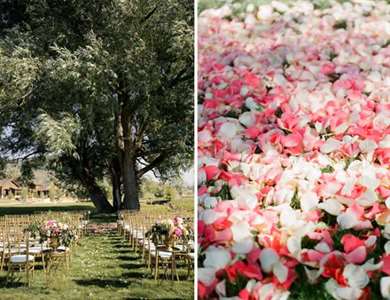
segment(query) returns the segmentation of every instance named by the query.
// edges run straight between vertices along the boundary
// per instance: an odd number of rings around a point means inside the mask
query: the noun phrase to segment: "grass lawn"
[[[6,215],[17,214],[31,214],[40,212],[53,211],[77,211],[86,210],[93,211],[94,207],[92,203],[88,202],[62,203],[19,203],[14,202],[10,203],[0,203],[0,216]]]
[[[131,251],[129,245],[116,234],[108,234],[104,235],[92,235],[84,237],[73,251],[71,266],[69,272],[59,270],[50,277],[50,283],[47,284],[42,270],[36,270],[30,289],[17,282],[6,285],[5,278],[6,272],[0,273],[0,299],[49,299],[53,300],[66,299],[194,299],[194,287],[193,278],[178,282],[170,280],[160,280],[156,282],[142,263],[140,256]],[[36,205],[0,206],[0,214],[15,214],[32,213],[38,211],[65,211],[85,209],[92,211],[93,207],[89,204],[80,203],[72,205],[56,204],[46,205]],[[91,223],[100,223],[115,222],[115,215],[92,215]],[[179,274],[184,276],[184,270]],[[22,281],[26,280],[22,276]]]

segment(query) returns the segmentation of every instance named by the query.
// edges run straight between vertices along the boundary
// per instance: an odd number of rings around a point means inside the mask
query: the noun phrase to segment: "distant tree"
[[[177,192],[174,187],[166,183],[164,193],[164,198],[169,201],[175,200],[177,197]]]
[[[15,180],[19,178],[20,178],[21,174],[20,167],[14,164],[9,164],[4,167],[4,177],[10,179]]]
[[[29,188],[27,186],[23,186],[21,189],[21,201],[26,202],[28,200],[29,194]]]

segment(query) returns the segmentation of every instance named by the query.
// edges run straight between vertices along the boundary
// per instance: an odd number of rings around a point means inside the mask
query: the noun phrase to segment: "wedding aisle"
[[[176,282],[168,280],[155,281],[144,266],[139,255],[132,252],[127,242],[117,235],[114,217],[107,216],[102,218],[91,219],[87,229],[87,234],[73,250],[69,273],[62,269],[56,272],[51,276],[49,285],[47,285],[42,270],[37,270],[31,288],[23,287],[21,283],[15,283],[5,286],[5,272],[0,275],[0,291],[1,299],[30,299],[34,296],[38,299],[65,299],[91,299],[126,299],[143,298],[154,299],[158,298],[169,299],[186,299],[189,295],[193,295],[193,281]]]

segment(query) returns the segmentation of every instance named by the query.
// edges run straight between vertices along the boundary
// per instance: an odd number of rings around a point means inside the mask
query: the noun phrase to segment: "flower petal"
[[[271,248],[266,248],[262,250],[260,254],[260,260],[261,266],[263,271],[267,273],[271,272],[273,268],[273,265],[276,264],[279,260],[279,255]]]
[[[207,268],[213,268],[217,270],[224,268],[231,260],[231,256],[229,251],[222,247],[209,246],[205,252],[206,257],[204,261],[204,267]]]
[[[285,266],[279,261],[273,265],[273,273],[276,277],[280,283],[284,283],[287,279],[288,273],[288,268]]]

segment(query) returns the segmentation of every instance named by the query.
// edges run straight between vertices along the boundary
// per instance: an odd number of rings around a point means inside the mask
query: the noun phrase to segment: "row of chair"
[[[180,216],[184,218],[190,233],[189,235],[176,240],[173,247],[169,247],[162,241],[152,239],[152,236],[147,233],[155,223],[168,219],[172,219],[179,214],[171,212],[166,212],[162,213],[158,210],[149,210],[146,212],[141,211],[135,212],[124,211],[119,214],[118,229],[120,233],[129,243],[130,248],[141,255],[145,265],[157,281],[162,271],[166,279],[169,272],[172,279],[179,280],[178,265],[180,265],[187,269],[186,279],[189,277],[194,265],[194,253],[193,216],[188,213],[180,214]]]
[[[31,224],[38,224],[46,222],[48,220],[54,220],[68,225],[71,230],[80,238],[85,233],[85,229],[87,222],[87,215],[82,212],[65,213],[53,212],[30,215],[16,215],[0,217],[0,252],[1,260],[0,267],[1,271],[7,269],[7,281],[14,278],[16,271],[24,271],[26,275],[26,283],[30,286],[30,282],[33,277],[36,264],[41,263],[47,279],[48,272],[55,264],[64,263],[67,268],[69,267],[71,250],[72,246],[66,247],[62,244],[56,249],[52,249],[50,245],[45,241],[41,241],[39,234],[33,236],[30,231],[26,230]]]

